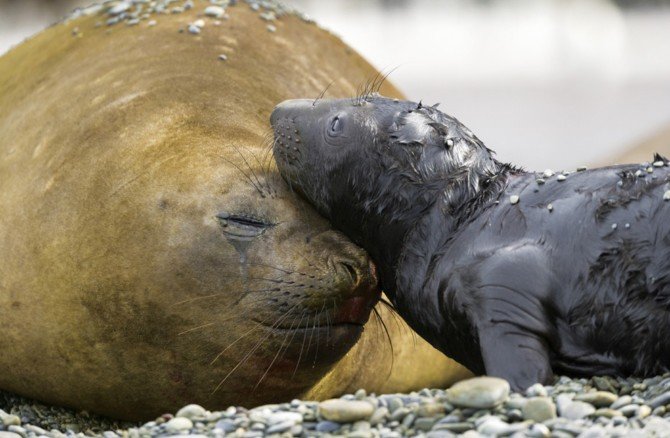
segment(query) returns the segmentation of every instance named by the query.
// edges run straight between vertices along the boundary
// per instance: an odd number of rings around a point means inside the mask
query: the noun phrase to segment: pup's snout
[[[277,105],[274,109],[271,115],[270,120],[272,126],[276,126],[277,121],[284,119],[290,118],[295,116],[298,111],[303,110],[312,104],[313,100],[311,99],[292,99],[290,100],[286,100]]]

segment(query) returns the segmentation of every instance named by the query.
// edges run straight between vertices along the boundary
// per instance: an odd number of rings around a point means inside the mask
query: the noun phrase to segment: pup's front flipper
[[[477,302],[476,311],[477,331],[486,374],[507,379],[514,390],[523,391],[535,383],[549,384],[553,376],[549,356],[549,341],[552,331],[546,307],[550,301],[550,296],[553,282],[544,251],[538,247],[528,245],[499,250],[487,258],[479,265],[477,286],[474,295]]]

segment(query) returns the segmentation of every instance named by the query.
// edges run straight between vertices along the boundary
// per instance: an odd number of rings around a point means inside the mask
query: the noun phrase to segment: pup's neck
[[[423,276],[433,254],[463,222],[479,212],[481,208],[493,201],[504,188],[508,175],[517,169],[493,160],[493,171],[485,175],[472,176],[473,169],[465,169],[450,177],[424,184],[388,184],[388,189],[371,193],[359,187],[359,200],[353,205],[347,202],[335,206],[333,210],[341,212],[332,218],[335,226],[343,231],[368,252],[377,265],[381,286],[386,293],[393,299],[398,288],[398,273],[411,270],[417,281]]]

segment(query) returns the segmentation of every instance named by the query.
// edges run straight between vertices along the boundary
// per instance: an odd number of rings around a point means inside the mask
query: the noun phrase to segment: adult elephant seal
[[[362,328],[377,297],[374,274],[366,255],[337,232],[289,191],[274,170],[263,138],[274,103],[295,95],[317,95],[333,79],[331,93],[350,95],[376,71],[335,37],[292,14],[271,18],[281,10],[254,10],[244,3],[227,9],[227,17],[213,18],[202,15],[209,2],[197,2],[194,8],[181,13],[161,14],[146,8],[135,19],[136,6],[123,1],[107,9],[92,8],[35,36],[0,58],[0,352],[0,389],[45,401],[127,419],[147,419],[194,401],[210,409],[290,400],[299,396],[324,398],[361,387],[374,391],[400,391],[449,383],[467,373],[420,340],[382,308],[378,308],[389,335],[375,317]],[[385,93],[398,93],[387,84]]]

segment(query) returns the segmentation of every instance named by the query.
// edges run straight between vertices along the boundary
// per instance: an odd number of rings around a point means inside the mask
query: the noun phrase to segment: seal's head
[[[372,241],[381,231],[395,237],[399,246],[407,224],[414,221],[439,199],[459,199],[489,183],[498,165],[487,148],[461,122],[430,106],[373,95],[361,99],[311,100],[288,100],[277,106],[270,118],[275,133],[274,154],[280,171],[291,187],[299,191],[338,228],[370,252],[377,264],[395,264]]]
[[[430,187],[449,178],[461,177],[467,172],[467,183],[475,188],[486,173],[492,173],[495,167],[490,151],[460,122],[431,106],[374,95],[361,99],[339,99],[314,101],[307,99],[287,100],[276,107],[270,119],[275,133],[274,155],[283,176],[291,186],[304,194],[326,216],[332,218],[330,213],[333,207],[342,205],[353,191],[362,202],[372,206],[377,198],[391,196],[397,201],[403,201],[403,193],[408,194],[414,190],[402,191],[418,183]],[[414,205],[415,199],[405,199]]]

